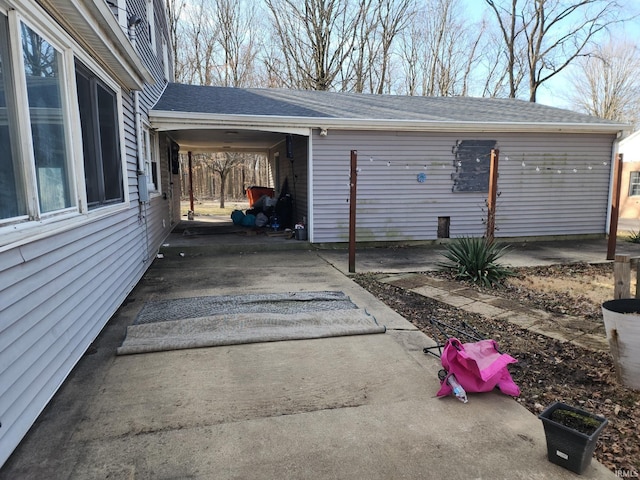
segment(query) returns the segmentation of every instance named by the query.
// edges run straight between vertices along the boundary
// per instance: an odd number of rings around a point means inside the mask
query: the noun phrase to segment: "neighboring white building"
[[[623,156],[623,165],[621,181],[620,204],[619,227],[619,231],[632,231],[636,233],[640,232],[640,131],[638,131],[620,141],[619,147],[619,151]]]
[[[102,0],[0,0],[0,297],[0,466],[4,463],[94,339],[129,294],[153,260],[159,246],[179,218],[179,192],[173,192],[167,142],[149,129],[148,112],[172,77],[172,63],[162,46],[168,43],[167,21],[162,0],[115,0],[108,4]]]

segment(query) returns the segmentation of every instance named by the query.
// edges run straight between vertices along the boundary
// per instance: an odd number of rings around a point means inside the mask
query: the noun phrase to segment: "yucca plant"
[[[636,244],[640,243],[640,230],[638,231],[632,231],[630,232],[627,240],[632,243],[636,243]]]
[[[489,287],[499,285],[505,278],[515,275],[513,271],[497,262],[509,249],[505,246],[501,247],[485,238],[465,237],[460,237],[447,244],[444,256],[448,261],[437,263],[441,269],[452,271],[458,280],[468,280],[474,283]]]

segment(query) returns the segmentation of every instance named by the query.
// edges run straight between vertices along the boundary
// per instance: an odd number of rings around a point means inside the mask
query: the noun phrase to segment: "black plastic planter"
[[[575,473],[580,474],[588,467],[591,461],[597,440],[603,428],[608,422],[606,418],[592,414],[583,410],[567,405],[561,402],[556,402],[545,409],[538,417],[542,420],[546,437],[548,458],[550,462],[561,466]],[[557,422],[551,419],[552,414],[558,409],[574,412],[599,422],[597,429],[589,435]]]

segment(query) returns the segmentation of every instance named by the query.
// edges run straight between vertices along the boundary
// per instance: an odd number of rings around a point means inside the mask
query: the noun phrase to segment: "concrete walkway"
[[[157,259],[124,305],[105,328],[0,472],[0,479],[397,479],[570,479],[575,475],[547,461],[545,440],[541,422],[517,402],[496,392],[470,395],[469,404],[462,404],[452,397],[437,399],[439,361],[421,350],[434,343],[404,319],[350,280],[333,262],[345,252],[318,252],[306,250],[271,251],[249,245],[237,252],[208,254],[202,249],[180,245],[179,252],[166,246],[164,258]],[[292,292],[340,290],[388,327],[384,334],[196,349],[116,357],[115,350],[121,343],[125,332],[147,300],[228,294]],[[582,478],[617,478],[594,460]],[[377,249],[367,254],[386,265],[399,262],[391,249]],[[419,260],[409,257],[403,262],[406,271]],[[440,287],[426,284],[415,289]]]

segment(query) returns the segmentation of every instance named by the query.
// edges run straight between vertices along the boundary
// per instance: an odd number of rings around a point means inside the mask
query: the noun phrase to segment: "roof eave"
[[[134,47],[105,2],[101,0],[84,1],[80,0],[39,0],[39,2],[56,21],[70,34],[108,71],[126,88],[133,90],[143,89],[145,83],[153,84],[155,80],[138,55]]]
[[[288,127],[292,126],[314,128],[352,130],[390,130],[436,132],[508,132],[521,133],[533,131],[547,133],[559,132],[566,133],[587,133],[618,134],[629,131],[630,127],[625,124],[597,123],[511,122],[467,122],[427,120],[363,119],[344,119],[325,117],[308,117],[260,115],[232,115],[152,110],[149,115],[153,127],[159,130],[176,130],[192,128],[209,128],[232,125],[237,126]]]

